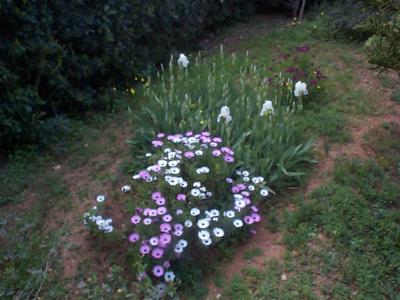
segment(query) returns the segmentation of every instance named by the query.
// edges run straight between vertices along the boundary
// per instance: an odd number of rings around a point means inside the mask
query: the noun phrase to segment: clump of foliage
[[[133,85],[133,76],[145,77],[151,73],[156,65],[168,58],[173,49],[191,46],[193,41],[209,30],[216,30],[222,24],[249,16],[253,11],[253,6],[242,0],[210,1],[158,1],[118,1],[110,0],[91,3],[81,2],[77,3],[63,0],[54,2],[32,1],[3,1],[0,5],[0,148],[10,148],[19,143],[37,143],[48,134],[54,123],[47,121],[61,115],[76,115],[88,110],[97,110],[106,108],[113,104],[113,97],[104,96],[114,88],[125,90]]]
[[[255,172],[268,178],[269,182],[278,187],[293,183],[303,174],[303,167],[312,161],[310,152],[312,141],[303,141],[303,132],[297,128],[293,115],[303,109],[303,102],[307,101],[311,91],[306,95],[298,97],[294,96],[295,84],[292,80],[277,72],[272,85],[264,75],[265,66],[252,63],[248,56],[239,58],[234,55],[227,57],[221,51],[221,55],[214,57],[210,60],[199,57],[192,57],[187,69],[177,68],[172,60],[167,70],[159,74],[159,83],[152,85],[144,91],[144,99],[143,108],[134,114],[135,123],[142,125],[136,132],[132,143],[142,147],[149,144],[153,136],[158,132],[180,132],[190,129],[194,131],[206,130],[221,136],[238,155],[239,164],[252,165],[256,161]]]
[[[400,73],[400,2],[396,0],[390,0],[386,1],[378,0],[364,0],[365,3],[378,11],[378,13],[372,16],[359,27],[374,34],[369,38],[365,44],[369,57],[369,62],[379,68],[386,69],[394,69]]]

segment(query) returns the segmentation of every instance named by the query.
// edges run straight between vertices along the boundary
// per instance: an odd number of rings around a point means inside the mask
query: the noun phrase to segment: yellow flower
[[[321,16],[324,16],[325,13],[323,12],[321,12]]]
[[[203,120],[201,120],[200,123],[202,125],[206,122]]]
[[[120,293],[122,292],[122,289],[118,289],[117,292]]]
[[[317,25],[313,25],[313,28],[317,28]]]
[[[135,75],[134,80],[136,80],[137,82],[138,79]]]
[[[149,86],[149,82],[146,82],[145,86]]]
[[[129,90],[132,95],[136,94],[135,93],[135,89],[131,88],[129,89],[131,90]]]
[[[320,89],[320,86],[318,84],[317,89]]]
[[[142,77],[141,82],[145,82],[144,77],[143,79]]]

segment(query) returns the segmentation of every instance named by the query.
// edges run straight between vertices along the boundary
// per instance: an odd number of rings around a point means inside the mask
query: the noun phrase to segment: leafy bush
[[[250,165],[254,167],[254,172],[268,177],[268,181],[277,187],[288,183],[302,175],[302,166],[311,161],[310,151],[312,142],[303,142],[302,135],[291,115],[302,108],[301,98],[293,97],[293,83],[279,74],[274,81],[274,86],[270,86],[262,74],[263,66],[257,66],[251,63],[248,57],[239,59],[235,56],[225,57],[221,51],[221,55],[208,60],[198,57],[193,57],[188,69],[177,69],[172,60],[167,70],[159,75],[160,84],[151,85],[144,92],[144,99],[143,108],[134,114],[135,124],[140,124],[140,128],[136,131],[132,143],[143,147],[149,144],[152,136],[159,132],[181,132],[189,129],[198,132],[207,130],[222,137],[238,154],[239,164]],[[232,119],[229,123],[224,119],[218,123],[220,111],[225,106],[229,107],[229,114]],[[262,108],[266,100],[271,100],[273,107],[273,113],[262,114]],[[254,160],[258,163],[253,166]],[[280,179],[284,177],[286,181]]]
[[[246,17],[253,12],[253,6],[242,0],[213,1],[162,1],[158,0],[146,1],[117,1],[75,2],[60,0],[49,3],[41,1],[2,1],[0,7],[0,148],[11,147],[16,143],[32,143],[45,134],[41,129],[53,126],[46,123],[46,119],[64,114],[72,115],[81,113],[86,110],[103,109],[111,104],[109,98],[99,96],[114,86],[125,89],[133,84],[133,75],[149,75],[156,65],[168,58],[175,47],[189,47],[196,38],[210,30],[215,30],[223,23]]]

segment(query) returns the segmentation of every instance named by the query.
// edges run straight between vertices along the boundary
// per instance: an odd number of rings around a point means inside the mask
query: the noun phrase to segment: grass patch
[[[243,258],[247,260],[252,260],[257,257],[262,255],[262,250],[258,248],[254,248],[256,249],[252,249],[245,251],[244,255],[243,253]]]

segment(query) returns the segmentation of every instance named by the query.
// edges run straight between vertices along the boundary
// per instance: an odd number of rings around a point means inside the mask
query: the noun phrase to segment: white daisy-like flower
[[[191,220],[185,220],[184,225],[186,225],[184,226],[188,228],[192,227],[193,224]],[[191,213],[192,215],[192,212]]]
[[[172,151],[170,148],[165,148],[164,151],[166,153],[168,153]]]
[[[188,143],[193,144],[197,143],[200,141],[198,139],[194,137],[191,137],[187,139]]]
[[[198,197],[200,194],[200,190],[198,189],[192,189],[191,191],[191,195],[195,197]]]
[[[203,151],[201,150],[196,150],[195,153],[196,156],[200,156],[203,155]]]
[[[153,155],[151,153],[147,153],[146,152],[145,157],[151,157]]]
[[[233,210],[229,210],[225,212],[224,215],[229,218],[233,218],[235,216],[235,212]]]
[[[210,172],[210,169],[207,167],[202,167],[203,173],[204,173],[206,174]]]
[[[190,210],[190,214],[193,216],[196,216],[200,214],[200,210],[197,208],[193,208]]]
[[[177,245],[178,245],[183,248],[187,247],[188,243],[186,240],[182,239],[178,241]]]
[[[209,239],[210,237],[210,233],[206,230],[202,230],[198,232],[198,235],[199,239],[204,240]]]
[[[188,187],[186,186],[188,185],[186,181],[182,181],[179,183],[182,188]]]
[[[180,169],[176,167],[174,167],[170,169],[170,173],[176,175],[180,173]]]
[[[257,177],[252,177],[252,179],[251,179],[254,184],[258,184],[259,182],[259,178]]]
[[[150,237],[149,243],[153,246],[159,245],[158,244],[158,237],[152,237],[151,239]]]
[[[236,175],[240,175],[238,176],[242,175],[242,172],[239,170],[237,170],[236,173]]]
[[[104,195],[99,195],[96,197],[96,201],[100,203],[105,201],[106,200],[106,196]]]
[[[171,186],[174,186],[179,184],[179,180],[175,177],[173,177],[169,183]]]
[[[216,209],[212,209],[209,213],[211,217],[218,217],[220,214],[220,212]]]
[[[242,176],[245,176],[246,177],[250,175],[248,171],[242,171]]]
[[[132,179],[137,180],[141,178],[138,174],[135,175],[134,176],[133,174]]]
[[[213,147],[217,147],[218,145],[218,143],[214,142],[210,142],[210,146]]]
[[[199,197],[202,199],[203,199],[207,198],[205,193],[200,193]]]
[[[203,239],[202,242],[205,246],[208,246],[212,244],[212,240],[209,238],[207,239]]]
[[[213,229],[214,236],[215,235],[217,237],[223,237],[224,235],[224,230],[221,228],[217,228],[219,227]]]
[[[243,181],[246,182],[247,182],[251,179],[248,177],[243,177]]]
[[[158,162],[157,162],[160,167],[166,167],[168,163],[166,160],[158,160]]]
[[[248,188],[249,191],[254,191],[255,189],[256,188],[252,185],[249,185]]]
[[[176,167],[178,165],[178,161],[174,160],[173,161],[169,161],[168,164],[170,167]]]
[[[179,245],[176,245],[174,249],[175,252],[178,253],[182,253],[184,250],[184,248]]]
[[[243,221],[239,219],[235,219],[233,222],[233,225],[237,228],[239,228],[243,226]]]
[[[172,176],[168,175],[164,177],[164,178],[166,182],[170,182],[172,178]]]
[[[193,185],[193,187],[198,187],[196,188],[201,187],[201,182],[194,182]]]
[[[230,184],[233,183],[233,179],[229,178],[226,178],[226,182]]]
[[[123,187],[122,185],[121,191],[124,192],[129,192],[131,190],[131,186],[129,185],[124,185]]]
[[[243,199],[243,196],[240,194],[235,194],[232,196],[236,199]]]
[[[209,222],[205,219],[200,219],[199,221],[198,219],[197,225],[200,229],[204,229],[209,227]]]
[[[258,177],[259,183],[262,183],[264,181],[264,177],[260,176]]]
[[[171,271],[167,271],[169,272],[165,272],[164,277],[165,281],[168,282],[173,282],[175,279],[175,274]]]
[[[197,174],[203,174],[203,172],[202,168],[198,168],[196,171]]]
[[[208,192],[206,193],[207,197],[212,197],[213,193],[212,192]]]
[[[260,192],[261,195],[265,197],[268,196],[269,193],[267,189],[261,189]]]
[[[241,208],[244,208],[246,205],[245,201],[241,199],[239,199],[235,201],[235,205]]]

